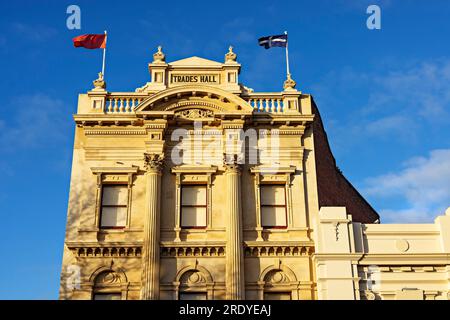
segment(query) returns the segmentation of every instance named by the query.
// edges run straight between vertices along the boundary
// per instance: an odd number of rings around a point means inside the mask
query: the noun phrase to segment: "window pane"
[[[285,227],[287,226],[286,219],[286,211],[285,207],[261,207],[261,223],[263,227]]]
[[[103,187],[102,204],[105,205],[127,205],[128,191],[128,190],[127,186],[111,186],[105,185]]]
[[[94,300],[121,300],[121,294],[119,293],[107,293],[109,294],[103,293],[96,293],[98,294],[94,294]]]
[[[202,185],[203,186],[183,186],[182,189],[182,205],[206,205],[206,186]]]
[[[181,226],[184,227],[206,227],[206,208],[204,207],[182,207],[181,222]]]
[[[289,292],[268,292],[264,293],[264,300],[291,300],[291,293]]]
[[[125,207],[103,207],[102,209],[101,220],[101,227],[125,227],[126,225],[126,220],[127,208]]]
[[[261,204],[264,205],[284,205],[286,204],[285,199],[285,187],[280,185],[262,185],[261,188]]]
[[[207,300],[207,293],[205,292],[195,292],[197,293],[191,292],[180,292],[179,295],[179,300]]]

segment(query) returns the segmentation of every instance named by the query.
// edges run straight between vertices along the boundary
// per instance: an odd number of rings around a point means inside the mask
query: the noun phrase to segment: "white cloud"
[[[368,133],[372,135],[382,135],[389,132],[390,133],[395,132],[400,134],[405,138],[411,138],[411,133],[417,126],[414,120],[409,117],[401,115],[394,115],[392,116],[388,116],[373,121],[366,124],[364,130]],[[406,131],[406,127],[408,130]]]
[[[411,146],[421,142],[426,143],[425,136],[429,139],[446,137],[450,123],[450,59],[437,59],[420,63],[380,63],[381,69],[369,72],[358,72],[354,68],[348,67],[331,71],[316,84],[312,86],[312,93],[315,97],[321,110],[334,147],[337,152],[353,152],[353,148],[360,147],[370,139],[383,140],[389,139],[391,144],[399,143]],[[422,133],[427,131],[428,137]]]
[[[372,90],[365,111],[376,114],[387,113],[389,117],[392,113],[410,117],[418,117],[428,122],[433,123],[444,121],[450,121],[450,114],[447,109],[450,103],[450,61],[442,61],[426,62],[407,69],[402,69],[390,72],[386,74],[373,77],[373,86],[375,90]]]
[[[380,176],[366,179],[366,183],[365,194],[381,200],[388,200],[394,198],[401,198],[408,207],[397,210],[385,208],[380,211],[381,219],[390,222],[432,222],[433,218],[444,213],[445,209],[450,206],[450,149],[439,149],[431,151],[428,157],[419,157],[413,158],[405,162],[403,168],[400,172],[384,174]]]
[[[28,39],[37,42],[42,42],[54,37],[58,32],[54,29],[46,26],[40,25],[30,25],[18,22],[12,24],[12,29],[15,33],[19,34]]]
[[[0,147],[4,151],[15,151],[19,149],[32,148],[44,145],[49,146],[58,142],[67,141],[67,126],[71,125],[71,120],[70,111],[62,101],[44,94],[34,94],[36,95],[23,96],[13,99],[8,110],[17,110],[6,119],[0,119]]]

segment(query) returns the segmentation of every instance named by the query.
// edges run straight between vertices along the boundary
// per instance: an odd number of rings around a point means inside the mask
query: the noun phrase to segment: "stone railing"
[[[116,92],[114,93],[109,93],[106,98],[105,113],[110,114],[132,114],[138,106],[148,95],[140,93],[135,93],[131,92],[127,93]],[[252,106],[255,112],[280,113],[284,112],[284,106],[282,93],[249,93],[241,97]]]
[[[283,98],[281,93],[249,93],[242,98],[247,101],[253,108],[255,112],[263,112],[278,113],[282,113],[284,109]]]
[[[121,93],[117,92],[117,93],[109,93],[106,99],[105,113],[110,114],[127,114],[134,113],[134,111],[137,107],[147,96],[140,93]]]

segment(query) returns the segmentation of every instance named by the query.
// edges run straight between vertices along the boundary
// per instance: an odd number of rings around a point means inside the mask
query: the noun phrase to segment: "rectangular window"
[[[261,225],[266,228],[286,228],[287,226],[286,196],[285,189],[284,185],[261,185],[260,188],[261,216]]]
[[[121,293],[95,293],[93,299],[94,300],[121,300]]]
[[[207,300],[207,293],[205,292],[180,292],[179,295],[179,300]]]
[[[206,228],[207,218],[207,190],[206,185],[187,185],[181,187],[181,228]]]
[[[289,292],[265,292],[264,295],[264,300],[291,300],[291,293]]]
[[[128,194],[128,189],[126,185],[104,185],[102,189],[102,203],[101,207],[100,228],[124,228],[126,225],[127,214]]]

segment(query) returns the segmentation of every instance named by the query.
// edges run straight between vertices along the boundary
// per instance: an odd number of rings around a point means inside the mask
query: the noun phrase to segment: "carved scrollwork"
[[[241,170],[243,161],[241,160],[243,159],[236,154],[224,154],[223,163],[226,171],[233,172],[238,172]]]
[[[274,270],[270,272],[264,277],[264,281],[267,283],[265,284],[277,284],[286,283],[290,281],[289,277],[281,270]]]
[[[113,271],[105,271],[98,275],[95,280],[95,284],[96,286],[101,285],[109,285],[120,284],[121,280],[121,278],[119,274]]]
[[[145,169],[148,171],[159,172],[162,170],[164,162],[163,156],[159,154],[149,153],[145,153],[144,155]]]
[[[365,290],[365,296],[367,300],[376,300],[376,295],[371,291],[367,290],[366,292]]]
[[[185,110],[177,111],[174,116],[179,118],[192,119],[210,118],[214,117],[214,115],[213,111],[209,110],[199,109],[187,109]]]
[[[206,279],[203,273],[197,270],[192,270],[185,272],[181,278],[180,281],[181,284],[189,285],[198,284],[202,284],[206,283]]]

